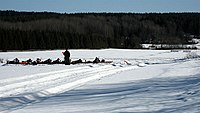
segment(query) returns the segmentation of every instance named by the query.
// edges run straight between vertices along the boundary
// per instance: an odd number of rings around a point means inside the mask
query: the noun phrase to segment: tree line
[[[190,39],[190,35],[200,36],[200,13],[146,13],[142,14],[136,13],[77,13],[73,14],[45,12],[28,12],[6,11],[0,11],[0,50],[6,51],[7,50],[19,50],[42,49],[53,49],[76,48],[87,48],[91,49],[96,48],[140,48],[140,43],[181,44],[186,44]]]

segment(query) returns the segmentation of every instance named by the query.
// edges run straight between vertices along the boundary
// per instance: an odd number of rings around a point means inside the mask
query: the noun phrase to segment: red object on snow
[[[20,62],[20,64],[27,65],[29,63],[25,61],[21,61],[23,62]]]
[[[61,53],[64,55],[64,52]]]

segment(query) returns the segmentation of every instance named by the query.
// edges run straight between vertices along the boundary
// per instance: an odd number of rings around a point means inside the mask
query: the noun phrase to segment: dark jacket
[[[70,53],[67,49],[63,54],[64,55],[64,59],[65,65],[70,65]]]
[[[70,53],[67,49],[64,53],[64,55],[67,59],[68,58],[70,57]]]

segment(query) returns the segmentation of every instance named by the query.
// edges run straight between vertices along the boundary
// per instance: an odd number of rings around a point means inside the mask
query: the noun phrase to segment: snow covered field
[[[132,50],[110,49],[104,49],[100,50],[70,50],[72,60],[76,60],[80,58],[83,60],[92,60],[96,57],[103,58],[108,61],[112,60],[114,62],[110,64],[81,64],[65,66],[66,65],[38,65],[34,66],[30,65],[3,65],[1,62],[0,71],[0,112],[17,113],[53,113],[78,112],[90,113],[99,112],[103,113],[120,112],[165,112],[196,113],[200,112],[200,51],[198,50],[187,51],[183,50],[175,51],[171,52],[170,50]],[[26,60],[30,58],[34,60],[39,57],[43,60],[50,58],[54,60],[58,58],[64,59],[61,52],[65,50],[54,50],[55,51],[19,52],[5,52],[0,53],[0,57],[4,62],[17,58],[21,60]]]

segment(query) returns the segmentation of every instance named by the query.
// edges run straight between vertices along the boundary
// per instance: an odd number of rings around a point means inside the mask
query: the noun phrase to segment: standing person
[[[70,53],[67,48],[66,50],[63,54],[64,56],[64,61],[65,65],[70,65]]]

